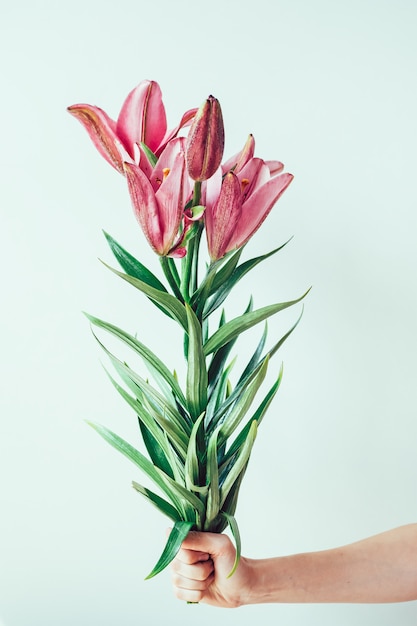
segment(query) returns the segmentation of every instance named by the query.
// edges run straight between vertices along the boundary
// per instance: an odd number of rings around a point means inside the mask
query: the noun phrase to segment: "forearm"
[[[245,560],[250,573],[251,584],[242,595],[241,600],[243,604],[274,602],[301,603],[314,602],[376,603],[405,601],[417,599],[417,523],[398,528],[340,548],[318,552],[261,560]]]

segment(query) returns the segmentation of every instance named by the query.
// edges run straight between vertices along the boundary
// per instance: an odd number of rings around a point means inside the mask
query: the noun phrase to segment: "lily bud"
[[[196,114],[188,135],[186,149],[186,158],[188,173],[191,178],[196,181],[204,181],[211,177],[216,171],[220,165],[224,149],[224,130],[223,119],[220,104],[217,99],[210,95],[206,101],[202,104]]]

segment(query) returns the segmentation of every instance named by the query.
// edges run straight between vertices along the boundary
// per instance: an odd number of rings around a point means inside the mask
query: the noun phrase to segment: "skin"
[[[223,534],[190,532],[172,565],[172,581],[175,593],[179,599],[191,602],[202,602],[218,607],[233,608],[248,604],[271,603],[384,603],[417,600],[417,524],[409,524],[345,546],[323,551],[266,559],[250,559],[242,557],[235,573],[228,579],[234,561],[235,549],[229,538]]]

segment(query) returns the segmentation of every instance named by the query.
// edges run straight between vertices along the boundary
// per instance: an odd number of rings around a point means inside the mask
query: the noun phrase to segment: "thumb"
[[[223,534],[207,532],[190,531],[185,540],[183,541],[182,548],[207,553],[213,558],[226,557],[234,559],[235,555],[235,548],[227,535]]]

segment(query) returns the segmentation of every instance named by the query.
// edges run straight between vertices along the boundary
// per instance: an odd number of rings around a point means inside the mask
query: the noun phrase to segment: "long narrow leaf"
[[[238,336],[243,332],[271,316],[301,301],[307,294],[309,290],[299,298],[295,300],[266,306],[251,312],[242,315],[226,323],[211,336],[204,346],[204,353],[207,355],[218,349],[232,339]]]
[[[154,302],[162,306],[165,311],[172,317],[187,331],[187,318],[184,306],[180,303],[178,299],[170,294],[159,290],[138,279],[117,270],[102,261],[102,262],[109,270],[129,283],[142,292]]]
[[[116,370],[126,384],[134,391],[138,387],[152,406],[156,407],[165,419],[171,421],[173,425],[177,428],[182,440],[185,442],[191,431],[189,424],[177,410],[165,401],[165,397],[155,389],[145,380],[125,364],[109,353],[109,357]]]
[[[137,354],[154,370],[159,373],[163,380],[167,383],[173,394],[177,397],[179,402],[186,407],[186,400],[182,391],[176,379],[162,361],[148,348],[134,337],[120,328],[116,326],[89,314],[85,313],[86,316],[93,325],[104,330],[119,339]]]
[[[99,424],[88,421],[86,422],[106,441],[113,447],[124,455],[144,472],[169,498],[176,509],[181,511],[182,507],[181,501],[177,496],[173,490],[169,488],[163,477],[163,473],[157,468],[140,452],[123,439],[113,432],[105,427]]]
[[[214,351],[208,371],[209,389],[209,395],[217,383],[219,377],[223,371],[226,362],[232,348],[237,339],[237,335],[228,342],[215,351]],[[248,304],[243,314],[249,313],[253,307],[253,300],[251,295]],[[220,319],[219,330],[226,324],[224,312]]]
[[[244,248],[244,246],[230,254],[230,258],[227,254],[222,260],[226,259],[226,262],[220,270],[216,272],[216,275],[214,280],[212,286],[211,294],[214,294],[217,290],[225,285],[234,272],[239,261]]]
[[[184,487],[177,483],[155,466],[140,452],[123,439],[110,430],[103,426],[89,421],[86,422],[103,437],[107,442],[124,455],[147,474],[156,485],[161,488],[178,510],[184,509],[185,504],[190,505],[200,516],[204,516],[204,508],[202,502],[193,494]]]
[[[245,386],[241,396],[224,420],[220,430],[219,439],[219,445],[222,445],[234,432],[244,418],[254,399],[257,392],[265,377],[268,366],[268,359],[265,359],[257,374],[249,385]]]
[[[185,463],[185,473],[186,487],[191,491],[205,495],[208,489],[206,485],[199,485],[201,469],[200,465],[201,459],[199,458],[197,441],[199,434],[199,432],[203,425],[204,413],[196,420],[189,441]]]
[[[241,541],[239,529],[236,520],[233,515],[223,512],[222,514],[226,519],[231,530],[231,532],[235,542],[235,546],[236,550],[235,559],[231,572],[227,576],[228,579],[234,574],[238,566],[240,560],[241,554]]]
[[[152,433],[151,429],[145,424],[143,420],[138,417],[139,426],[143,441],[151,460],[155,466],[159,467],[162,471],[174,479],[174,473],[170,463],[167,457],[168,456],[166,446],[162,446],[156,437]],[[160,430],[161,438],[165,439],[162,429],[156,425],[156,427]]]
[[[266,411],[270,405],[278,390],[281,382],[283,369],[281,368],[278,378],[273,385],[252,417],[234,440],[227,452],[224,459],[224,463],[227,463],[232,456],[240,449],[246,439],[252,423],[252,421],[256,421],[258,425],[260,424]]]
[[[215,388],[212,390],[207,407],[206,416],[206,422],[207,427],[211,423],[212,419],[226,399],[226,395],[228,387],[229,376],[236,362],[236,356],[223,370]]]
[[[210,423],[208,430],[210,435],[216,427],[218,425],[223,422],[225,417],[244,392],[247,387],[251,382],[256,377],[263,365],[263,361],[261,361],[255,369],[244,379],[239,382],[232,391],[225,399],[216,412],[216,413],[211,416]]]
[[[208,317],[210,315],[222,304],[233,288],[239,281],[246,274],[258,264],[264,260],[265,260],[286,246],[290,239],[282,245],[266,254],[249,260],[237,267],[228,280],[224,279],[223,282],[218,284],[218,290],[207,305],[204,311],[204,317]]]
[[[208,295],[211,295],[217,291],[230,277],[234,271],[244,248],[240,248],[229,257],[228,255],[214,262],[210,265],[204,278],[201,284],[192,297],[190,304],[195,309],[198,302],[202,302],[202,307],[203,309]]]
[[[268,351],[267,356],[270,358],[277,352],[282,345],[289,337],[298,325],[303,315],[304,308],[304,304],[302,307],[301,313],[299,317],[295,323],[272,348]]]
[[[138,401],[138,399],[133,397],[108,374],[109,378],[116,389],[123,398],[136,413],[140,420],[144,422],[151,431],[153,435],[157,440],[159,445],[162,447],[164,441],[162,432],[158,428],[158,424],[169,436],[172,441],[174,441],[178,448],[183,454],[185,459],[187,440],[186,435],[180,431],[168,420],[163,417],[163,415],[154,411],[151,415],[148,411],[144,409],[143,402]]]
[[[174,521],[182,521],[179,512],[168,502],[150,490],[144,487],[135,481],[132,481],[132,485],[135,490],[142,495],[156,507],[160,511]]]
[[[226,477],[220,491],[221,495],[220,502],[220,507],[222,508],[227,496],[235,481],[239,478],[239,474],[244,470],[249,459],[256,436],[257,432],[257,426],[256,421],[253,421],[244,444],[232,468]]]
[[[218,463],[217,452],[218,448],[217,443],[218,430],[216,430],[210,438],[208,443],[207,456],[207,480],[209,487],[206,510],[205,530],[210,530],[210,524],[215,520],[219,513],[220,509],[220,499],[219,484]]]
[[[185,539],[193,526],[193,523],[188,521],[177,521],[172,529],[162,554],[158,561],[148,576],[146,576],[145,581],[155,576],[168,566],[175,557],[181,547],[182,543]]]
[[[241,376],[238,382],[243,379],[255,368],[258,363],[265,345],[267,336],[268,327],[266,321],[264,331],[255,351],[246,367]]]
[[[167,293],[167,290],[160,280],[138,260],[128,252],[112,237],[107,232],[103,231],[107,241],[116,259],[124,271],[129,275],[163,292]]]

